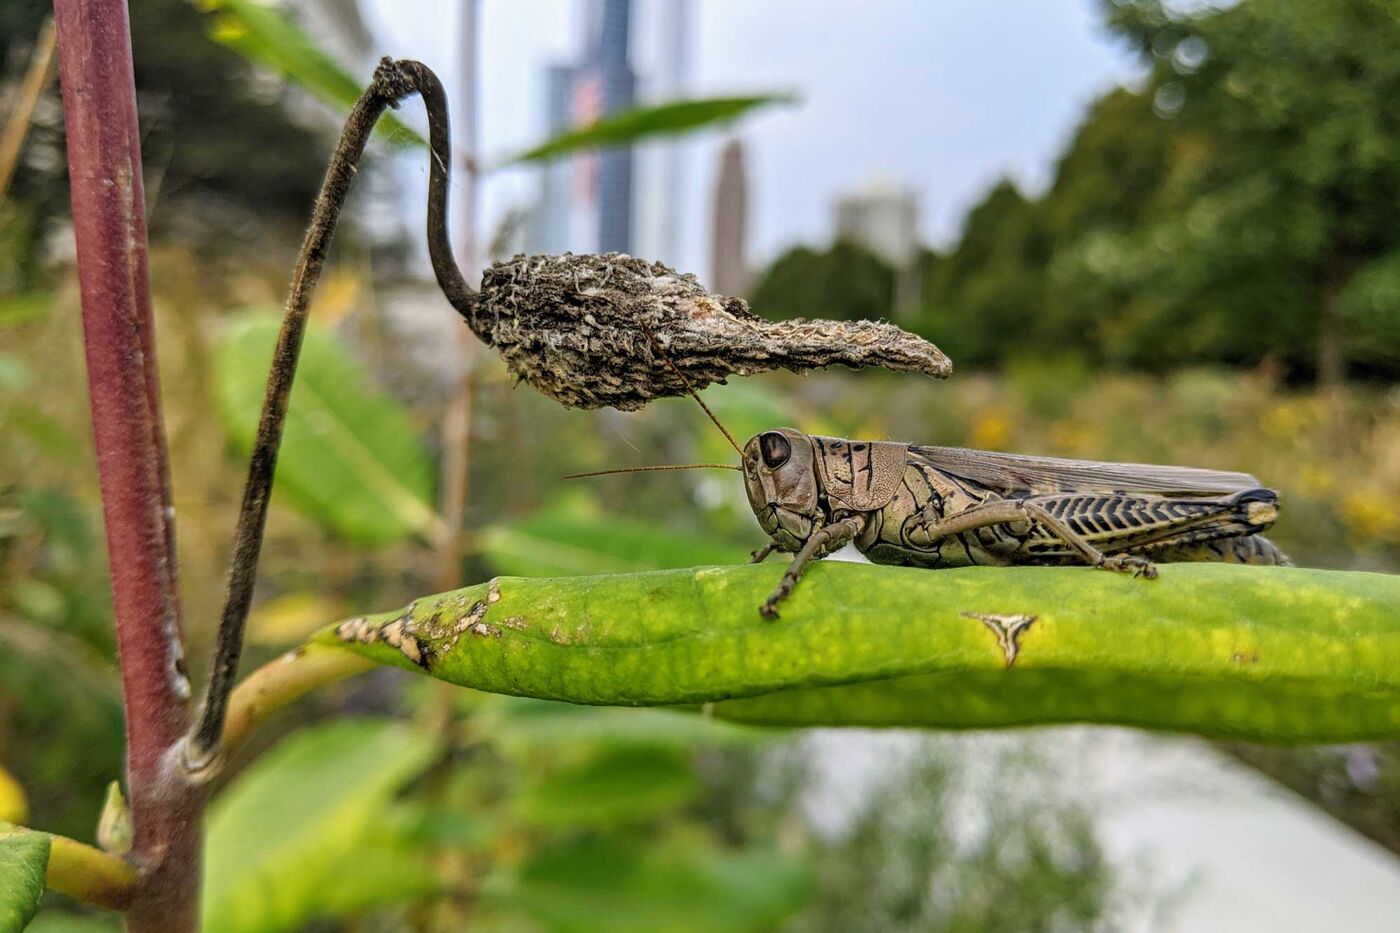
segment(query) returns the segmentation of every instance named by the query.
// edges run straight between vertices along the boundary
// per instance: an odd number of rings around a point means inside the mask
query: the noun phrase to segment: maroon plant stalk
[[[136,834],[131,856],[144,875],[128,916],[128,930],[185,930],[197,925],[202,796],[172,765],[173,754],[190,726],[191,707],[180,620],[175,540],[168,463],[162,422],[149,287],[139,139],[127,9],[124,0],[55,0],[90,400],[109,557],[126,714],[128,795]]]

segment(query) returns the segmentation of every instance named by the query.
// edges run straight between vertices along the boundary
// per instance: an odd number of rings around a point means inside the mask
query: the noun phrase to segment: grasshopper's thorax
[[[742,464],[749,503],[762,528],[783,551],[797,551],[814,531],[830,520],[823,507],[813,442],[809,436],[795,429],[781,428],[751,437],[744,446]]]

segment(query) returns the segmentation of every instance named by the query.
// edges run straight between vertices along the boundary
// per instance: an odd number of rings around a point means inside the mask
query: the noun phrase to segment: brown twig
[[[20,152],[31,125],[33,113],[44,90],[52,79],[57,63],[54,53],[56,44],[56,32],[52,18],[46,18],[39,33],[19,95],[0,135],[0,199],[4,198],[17,165]]]
[[[209,773],[217,762],[230,694],[241,651],[243,633],[252,598],[269,497],[289,399],[312,296],[346,197],[374,125],[386,109],[415,92],[421,97],[427,110],[430,134],[430,151],[427,233],[430,259],[439,284],[450,303],[465,317],[474,298],[453,258],[447,230],[448,179],[451,154],[445,95],[439,81],[430,69],[418,62],[383,59],[371,83],[352,110],[329,165],[298,260],[273,361],[239,517],[228,578],[228,591],[216,643],[215,657],[197,725],[185,749],[184,762],[189,770]]]
[[[169,767],[169,753],[181,743],[190,723],[190,687],[184,668],[173,511],[160,399],[149,286],[139,136],[126,0],[56,0],[55,5],[90,401],[114,600],[114,618],[122,670],[127,738],[127,774],[135,836],[131,855],[142,876],[127,916],[128,930],[188,931],[197,925],[202,794]]]
[[[475,374],[473,370],[473,335],[463,327],[453,337],[451,359],[457,370],[441,424],[440,507],[444,521],[442,534],[436,542],[435,585],[444,591],[458,585],[465,542],[465,517],[469,499],[472,431],[475,402]],[[479,176],[476,165],[478,50],[477,30],[479,10],[477,0],[467,0],[461,7],[460,66],[461,74],[457,104],[463,168],[462,203],[459,209],[459,253],[466,268],[477,269],[477,209]]]

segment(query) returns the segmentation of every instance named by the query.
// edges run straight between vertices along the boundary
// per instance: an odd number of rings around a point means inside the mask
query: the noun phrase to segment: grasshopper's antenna
[[[573,479],[626,473],[699,469],[723,469],[742,472],[742,468],[731,464],[722,464],[703,463],[699,464],[671,465],[662,465],[612,469],[566,475],[563,479]]]
[[[687,392],[696,402],[725,437],[742,460],[743,456],[742,450],[733,437],[693,388],[682,372],[669,358],[660,347],[650,331],[644,327],[643,332],[646,336],[653,350],[680,380]]]

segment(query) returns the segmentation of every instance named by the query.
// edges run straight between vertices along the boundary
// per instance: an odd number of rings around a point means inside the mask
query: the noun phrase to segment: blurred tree
[[[1268,349],[1291,356],[1310,349],[1318,381],[1333,385],[1345,377],[1349,357],[1396,367],[1395,317],[1400,311],[1400,236],[1391,220],[1400,192],[1400,72],[1400,14],[1389,0],[1249,0],[1225,7],[1186,8],[1156,0],[1103,0],[1111,28],[1134,44],[1151,64],[1148,90],[1159,118],[1175,123],[1178,143],[1174,164],[1145,228],[1122,244],[1121,280],[1153,295],[1163,314],[1194,324],[1209,315],[1228,319],[1215,335],[1243,342],[1234,357],[1256,357]]]
[[[859,245],[840,241],[821,253],[805,246],[794,248],[777,259],[753,289],[751,304],[755,312],[769,318],[816,317],[844,320],[888,318],[894,296],[894,270],[883,261]]]
[[[991,364],[1024,349],[1037,346],[1042,333],[1044,273],[1049,251],[1039,207],[1027,199],[1010,180],[1001,180],[968,215],[960,241],[951,253],[926,264],[924,328],[956,362],[977,365]]]
[[[1094,834],[1091,817],[1081,806],[1048,796],[1025,779],[1045,763],[1019,752],[992,754],[1000,780],[994,793],[978,785],[949,752],[928,744],[909,768],[872,794],[845,833],[817,849],[818,893],[812,905],[791,927],[800,933],[905,931],[1064,930],[1110,929],[1113,903],[1121,895],[1120,882]],[[964,824],[980,827],[971,839]]]
[[[242,57],[208,39],[206,18],[187,0],[144,0],[131,6],[136,81],[142,124],[142,147],[152,235],[172,234],[197,242],[254,242],[271,224],[286,223],[290,231],[302,227],[324,170],[327,143],[287,112],[282,85],[257,74]],[[7,248],[24,248],[23,279],[32,280],[42,233],[68,212],[65,147],[57,81],[39,111],[11,193],[24,222],[5,240]],[[9,0],[0,7],[0,97],[20,79],[42,21],[52,10],[48,0]]]

